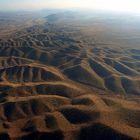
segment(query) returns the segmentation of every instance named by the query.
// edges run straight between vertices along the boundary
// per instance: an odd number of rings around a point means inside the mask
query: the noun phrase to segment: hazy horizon
[[[84,9],[101,10],[109,10],[120,11],[131,12],[135,12],[140,13],[139,4],[140,6],[140,1],[138,0],[118,0],[88,0],[84,1],[76,0],[26,0],[22,1],[16,0],[0,0],[0,10],[2,11],[19,10],[39,10],[47,8],[55,8],[59,9],[70,8],[80,8]]]

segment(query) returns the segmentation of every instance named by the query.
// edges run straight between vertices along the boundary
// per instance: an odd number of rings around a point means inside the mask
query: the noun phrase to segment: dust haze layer
[[[107,139],[114,140],[140,140],[140,125],[139,121],[140,115],[139,103],[140,95],[140,49],[139,45],[140,31],[139,24],[140,20],[137,16],[112,14],[108,13],[85,13],[66,11],[44,11],[36,13],[20,13],[16,14],[2,13],[0,15],[0,100],[0,139],[21,139],[25,140],[30,139],[71,140]]]

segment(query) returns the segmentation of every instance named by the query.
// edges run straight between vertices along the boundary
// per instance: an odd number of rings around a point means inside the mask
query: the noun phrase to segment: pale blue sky
[[[135,11],[140,12],[140,7],[139,9],[140,4],[140,0],[0,0],[0,10],[27,10],[25,9],[31,10],[36,9],[53,8],[82,8],[99,9],[104,9],[126,11],[130,11],[134,12]]]

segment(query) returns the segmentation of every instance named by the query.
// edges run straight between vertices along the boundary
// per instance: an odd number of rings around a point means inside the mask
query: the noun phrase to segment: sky
[[[48,8],[77,8],[94,9],[110,10],[121,11],[138,12],[140,13],[140,7],[139,9],[140,4],[140,0],[0,0],[0,10],[32,10]]]

